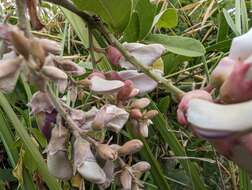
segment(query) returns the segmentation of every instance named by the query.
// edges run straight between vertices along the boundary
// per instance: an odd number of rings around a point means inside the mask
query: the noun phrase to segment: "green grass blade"
[[[3,143],[9,159],[13,168],[15,167],[18,160],[19,154],[18,156],[18,151],[15,147],[15,142],[12,134],[11,133],[10,128],[4,118],[2,111],[0,113],[0,124],[1,122],[0,129],[0,137]],[[32,177],[31,177],[26,169],[23,172],[23,174],[24,184],[22,188],[25,190],[27,189],[31,190],[35,190],[36,189],[34,185]]]
[[[240,0],[236,0],[235,3],[235,23],[236,29],[239,33],[240,35],[241,33],[241,8],[240,4],[241,6]]]
[[[151,151],[151,150],[148,144],[147,140],[142,137],[135,137],[131,131],[129,130],[128,130],[131,137],[137,138],[139,139],[143,142],[144,146],[142,150],[140,152],[141,157],[145,160],[150,163],[151,167],[151,174],[156,184],[159,188],[161,190],[169,190],[171,189],[167,181],[159,163],[158,162]],[[130,128],[129,126],[128,129]]]
[[[33,158],[37,165],[39,173],[42,175],[43,179],[46,183],[48,186],[50,190],[61,190],[60,185],[53,176],[51,176],[48,170],[44,160],[36,146],[31,142],[33,142],[30,137],[26,130],[19,120],[17,116],[10,105],[4,94],[0,92],[0,104],[3,109],[11,122],[16,131],[20,137],[23,143],[26,147],[32,154]]]
[[[252,185],[251,180],[248,174],[244,169],[240,169],[239,171],[240,185],[240,190],[252,190]]]
[[[236,35],[237,36],[241,35],[240,34],[239,31],[237,31],[235,24],[230,15],[225,8],[224,10],[223,8],[223,13],[226,20],[229,26]]]
[[[176,156],[186,156],[185,150],[179,142],[174,133],[168,130],[168,128],[171,128],[168,123],[166,119],[162,113],[158,113],[160,114],[154,118],[153,121],[153,125],[162,137],[163,141],[167,143]],[[205,185],[197,169],[196,164],[189,160],[180,160],[180,162],[187,173],[191,178],[192,182],[192,184],[195,190],[202,190],[206,189]],[[158,108],[154,102],[151,102],[150,108],[158,110]]]
[[[220,42],[226,40],[228,33],[228,25],[224,16],[224,13],[223,12],[219,12],[218,17],[218,29],[217,38],[217,42]],[[207,49],[209,47],[208,45]]]
[[[83,44],[84,47],[89,47],[88,36],[88,30],[85,23],[80,17],[69,11],[63,8],[62,9],[62,10],[69,22],[72,26],[77,35]],[[111,67],[107,60],[105,56],[99,53],[94,52],[94,53],[96,60],[101,60],[99,64],[97,64],[97,68],[100,70],[104,71],[108,71],[111,70]],[[94,40],[94,45],[99,48],[100,47],[97,41],[99,41],[98,39],[96,40]],[[101,36],[95,36],[96,38]]]
[[[245,0],[241,0],[241,17],[242,29],[242,33],[246,33],[249,29],[248,22],[248,17],[246,4]]]

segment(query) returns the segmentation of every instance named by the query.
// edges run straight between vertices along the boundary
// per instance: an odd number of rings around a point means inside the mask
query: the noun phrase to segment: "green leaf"
[[[137,41],[138,39],[140,29],[140,25],[139,21],[138,14],[137,12],[133,12],[132,17],[131,15],[131,20],[129,24],[125,30],[124,33],[122,41],[133,42]]]
[[[235,24],[230,15],[226,9],[223,9],[224,16],[229,26],[236,35],[239,36],[240,34],[238,30],[236,28]]]
[[[169,36],[162,34],[151,34],[153,35],[149,35],[145,40],[145,42],[150,43],[159,43],[163,45],[167,48],[167,51],[169,51],[173,53],[190,57],[197,57],[201,56],[205,54],[205,49],[201,42],[198,41],[198,40],[186,37],[176,36]]]
[[[19,153],[19,158],[17,162],[16,166],[13,170],[12,172],[13,176],[17,178],[18,182],[18,187],[23,186],[23,180],[24,182],[23,177],[23,160],[25,152],[22,146]]]
[[[25,150],[25,152],[23,160],[25,168],[27,168],[30,173],[34,173],[38,168],[36,163],[32,158],[32,157],[31,153],[27,150]]]
[[[225,18],[224,15],[224,13],[223,12],[219,12],[218,17],[218,29],[217,38],[217,42],[222,42],[220,41],[226,40],[228,33],[229,28]]]
[[[62,8],[62,10],[66,17],[73,27],[77,35],[82,42],[85,48],[89,47],[88,46],[88,34],[87,36],[88,30],[86,26],[85,28],[85,24],[83,20],[84,19],[82,19],[78,16],[77,16],[68,10],[64,8]],[[87,35],[82,35],[85,34]]]
[[[158,104],[158,107],[160,111],[161,112],[165,114],[166,114],[167,111],[170,106],[171,100],[170,96],[166,96],[162,98],[161,98]]]
[[[16,181],[16,179],[14,176],[13,178],[12,171],[11,169],[0,169],[0,180],[12,182],[12,181]]]
[[[121,32],[125,29],[129,22],[131,16],[132,10],[132,4],[133,6],[132,0],[84,0],[86,1],[80,0],[73,0],[73,1],[77,6],[80,9],[84,11],[89,11],[87,12],[93,13],[101,17],[106,23],[110,25],[113,30]]]
[[[140,22],[139,40],[140,40],[144,39],[150,32],[152,28],[153,24],[153,22],[155,15],[157,7],[148,0],[139,0],[136,7],[136,11],[138,12],[139,24]]]
[[[229,50],[230,46],[231,46],[232,40],[228,39],[230,40],[227,40],[219,42],[207,47],[206,50],[207,52],[214,51],[224,51],[224,52]]]
[[[168,8],[168,9],[164,11],[158,22],[156,26],[159,28],[171,28],[176,27],[178,23],[178,19],[177,10],[173,8]]]
[[[38,128],[31,128],[30,130],[33,135],[38,142],[41,146],[43,148],[45,148],[47,145],[47,140],[46,139]]]

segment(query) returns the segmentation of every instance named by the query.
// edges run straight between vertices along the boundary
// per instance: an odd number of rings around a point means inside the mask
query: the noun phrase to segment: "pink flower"
[[[231,73],[234,67],[235,63],[236,62],[228,57],[224,57],[218,64],[214,70],[213,71],[211,75],[211,77],[210,82],[213,87],[219,88],[224,82]]]
[[[234,103],[246,101],[251,99],[252,97],[252,83],[251,68],[251,64],[250,64],[243,62],[237,62],[235,65],[233,70],[223,84],[220,89],[220,99],[225,103]]]
[[[185,94],[184,96],[180,102],[177,111],[177,119],[180,124],[184,125],[188,124],[186,116],[186,114],[188,107],[189,101],[195,98],[202,99],[210,101],[212,101],[212,99],[211,95],[207,92],[203,90],[194,90]]]

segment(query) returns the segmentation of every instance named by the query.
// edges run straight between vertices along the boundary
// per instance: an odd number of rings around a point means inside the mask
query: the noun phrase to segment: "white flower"
[[[247,58],[252,54],[252,30],[251,28],[248,32],[240,36],[234,38],[231,45],[229,56],[231,59],[244,61]]]
[[[143,73],[140,73],[136,70],[124,70],[126,71],[122,71],[118,72],[119,76],[124,80],[131,80],[133,83],[135,88],[139,89],[139,94],[137,95],[144,95],[152,91],[157,87],[158,83]],[[155,70],[155,71],[157,75],[161,75],[161,73],[159,70]]]
[[[165,47],[159,44],[152,44],[148,45],[137,43],[124,43],[123,46],[128,50],[130,54],[136,58],[139,62],[146,66],[150,66],[151,65],[158,59],[159,59],[164,52],[165,51]],[[122,56],[119,61],[119,65],[124,68],[129,69],[137,69]]]

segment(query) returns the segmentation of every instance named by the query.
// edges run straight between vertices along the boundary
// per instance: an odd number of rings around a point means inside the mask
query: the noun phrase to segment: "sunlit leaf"
[[[77,6],[80,9],[84,11],[88,11],[89,12],[97,15],[101,17],[105,22],[111,26],[111,28],[117,31],[121,32],[125,29],[129,22],[130,16],[131,18],[132,8],[132,0],[119,0],[121,1],[115,0],[88,0],[84,1],[80,0],[73,0],[73,1]]]
[[[177,10],[173,8],[170,8],[163,12],[163,13],[158,22],[156,26],[159,28],[171,28],[176,27],[178,23],[178,19]]]
[[[144,40],[148,43],[159,43],[164,45],[167,49],[167,51],[177,54],[186,56],[191,57],[197,57],[201,56],[205,54],[205,49],[203,45],[197,40],[192,38],[177,36],[171,36],[160,34],[152,34],[154,35],[150,35]]]

